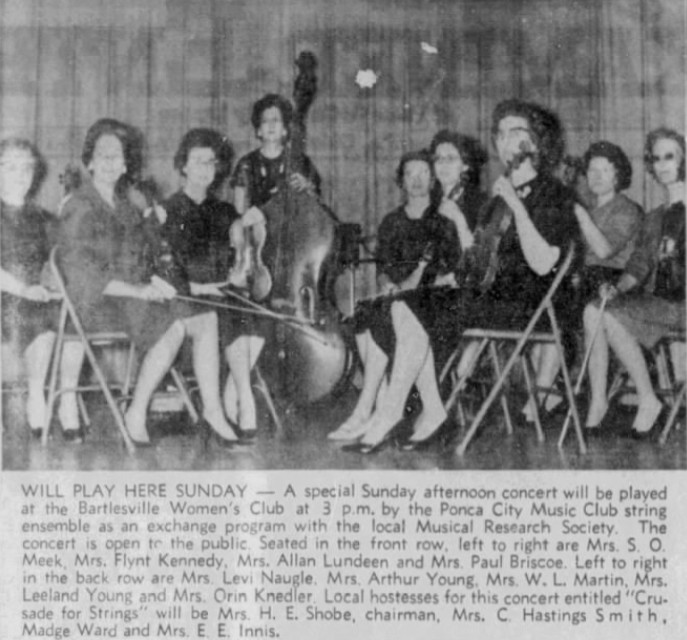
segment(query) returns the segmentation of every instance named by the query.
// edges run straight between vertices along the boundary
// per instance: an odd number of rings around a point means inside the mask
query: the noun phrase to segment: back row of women
[[[414,383],[424,405],[405,448],[416,449],[444,434],[446,421],[435,373],[469,326],[523,326],[550,283],[571,239],[582,237],[587,247],[580,294],[589,341],[594,338],[591,362],[592,400],[587,419],[589,431],[600,425],[607,407],[605,388],[610,344],[636,382],[640,402],[633,433],[648,433],[660,411],[640,346],[650,346],[672,329],[684,327],[684,138],[668,128],[654,131],[647,138],[645,160],[648,171],[665,189],[666,203],[644,218],[641,208],[620,193],[630,185],[631,165],[618,146],[605,142],[593,143],[583,159],[594,204],[589,212],[553,176],[563,154],[563,132],[557,116],[537,105],[510,99],[498,105],[492,119],[492,137],[505,173],[493,184],[493,198],[485,205],[478,179],[486,156],[474,139],[448,132],[437,134],[429,151],[404,155],[397,171],[405,202],[380,227],[377,256],[381,293],[392,294],[362,307],[356,315],[357,342],[365,369],[364,387],[352,415],[330,437],[356,441],[350,448],[365,454],[380,450],[402,417],[403,403]],[[29,382],[27,422],[36,435],[47,425],[43,386],[55,334],[53,293],[40,280],[50,243],[56,242],[68,289],[87,330],[125,329],[144,355],[125,423],[134,443],[149,445],[146,418],[150,398],[187,339],[192,344],[193,364],[202,399],[204,421],[221,445],[247,444],[257,425],[249,374],[265,344],[261,326],[244,314],[216,310],[203,304],[203,298],[220,296],[228,283],[242,285],[242,264],[229,256],[242,255],[245,228],[263,229],[261,207],[284,185],[305,192],[319,191],[319,176],[309,160],[301,163],[301,173],[288,175],[283,151],[290,127],[290,106],[285,99],[270,94],[255,104],[252,120],[261,147],[239,161],[232,179],[235,207],[216,198],[213,193],[229,172],[230,151],[223,137],[210,129],[193,129],[182,140],[173,162],[182,179],[182,188],[161,207],[151,206],[136,187],[142,166],[141,137],[134,128],[112,119],[98,121],[87,132],[81,157],[86,173],[62,205],[54,237],[33,198],[44,172],[37,150],[25,140],[8,139],[0,144],[0,198],[2,202],[3,340],[12,332],[25,352]],[[76,398],[65,392],[58,413],[66,440],[81,439]],[[79,375],[84,352],[79,344],[68,343],[62,359],[61,381],[69,387]],[[542,347],[537,354],[537,373],[542,386],[554,378],[558,365],[555,352]],[[600,310],[596,298],[598,288],[614,299],[604,307],[601,332],[594,330]],[[570,309],[570,283],[565,284],[556,305]],[[170,276],[162,263],[171,253],[180,277]],[[229,365],[224,388],[219,385],[222,358]],[[485,278],[479,265],[493,263],[499,266]]]

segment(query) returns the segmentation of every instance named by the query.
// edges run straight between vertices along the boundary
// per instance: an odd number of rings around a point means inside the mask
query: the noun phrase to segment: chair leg
[[[278,433],[283,433],[283,426],[277,411],[275,404],[268,386],[264,379],[257,364],[254,368],[254,388],[259,391],[262,395],[275,426]]]
[[[570,373],[565,358],[565,351],[562,340],[562,334],[559,327],[552,304],[549,302],[547,309],[551,323],[552,331],[561,364],[561,372],[563,376],[566,394],[578,442],[580,453],[585,454],[587,449],[582,429],[576,402],[576,395],[572,385]],[[566,424],[562,430],[559,438],[558,445],[559,449],[562,449],[567,431],[567,420]]]
[[[531,363],[527,352],[524,352],[521,358],[521,362],[527,390],[528,400],[532,407],[536,433],[539,442],[545,441],[545,438],[541,424],[538,405],[537,390],[533,383],[531,373]]]
[[[506,430],[509,435],[513,433],[513,426],[509,407],[506,395],[505,393],[500,393],[500,401],[506,424]],[[498,354],[498,349],[495,341],[491,340],[489,343],[490,354],[497,380],[501,377],[502,374],[500,360]],[[504,379],[504,386],[506,384]]]
[[[66,305],[62,303],[60,311],[58,330],[54,346],[49,378],[48,393],[46,405],[46,424],[42,434],[41,442],[42,446],[47,446],[48,442],[51,423],[53,418],[55,405],[56,401],[58,376],[62,354],[67,316],[68,311]]]
[[[170,371],[173,381],[179,392],[186,408],[193,423],[198,423],[200,418],[198,413],[190,396],[189,390],[185,380],[176,367],[172,367]]]
[[[659,444],[664,445],[671,429],[676,420],[679,411],[681,407],[687,400],[687,384],[683,381],[676,396],[668,418],[659,438]]]

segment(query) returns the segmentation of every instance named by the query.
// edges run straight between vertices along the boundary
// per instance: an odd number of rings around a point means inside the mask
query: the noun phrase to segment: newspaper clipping
[[[532,640],[677,640],[687,637],[687,450],[685,430],[685,10],[680,1],[646,0],[0,0],[0,212],[2,216],[2,467],[0,471],[0,640],[207,639]],[[484,246],[491,280],[461,281]]]

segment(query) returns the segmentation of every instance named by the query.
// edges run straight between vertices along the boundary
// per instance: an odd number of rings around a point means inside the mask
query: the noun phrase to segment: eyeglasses
[[[675,159],[676,157],[675,153],[671,152],[662,156],[654,155],[651,156],[651,159],[652,163],[656,163],[662,161],[671,161]]]
[[[447,163],[446,164],[458,162],[462,159],[460,155],[453,155],[441,156],[437,155],[433,157],[434,163],[441,164]]]
[[[196,166],[206,168],[216,168],[219,163],[216,159],[204,160],[190,159],[189,164]]]
[[[514,139],[524,134],[529,134],[531,133],[529,129],[525,127],[514,127],[504,131],[499,130],[496,134],[495,138],[500,141],[508,139],[509,140]]]

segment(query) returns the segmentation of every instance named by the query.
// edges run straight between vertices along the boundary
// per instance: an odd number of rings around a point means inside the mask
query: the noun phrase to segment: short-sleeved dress
[[[456,347],[464,330],[472,328],[510,329],[517,330],[524,329],[536,308],[547,292],[556,275],[557,268],[542,276],[536,274],[530,267],[522,250],[514,219],[504,234],[499,228],[500,220],[493,214],[498,206],[508,206],[498,196],[483,208],[478,225],[476,252],[490,245],[495,233],[501,236],[497,251],[497,267],[491,286],[485,291],[470,284],[471,277],[463,287],[419,290],[409,295],[407,302],[429,335],[438,372]],[[534,180],[518,188],[522,201],[536,229],[549,244],[560,249],[559,264],[564,261],[571,242],[579,246],[579,228],[573,210],[574,198],[572,193],[554,178],[540,174]],[[573,301],[571,277],[563,282],[554,299],[554,304],[564,332],[571,332],[574,327],[564,324]],[[548,317],[544,316],[537,328],[544,331],[548,326]],[[565,342],[573,344],[569,337]]]
[[[168,215],[162,231],[169,242],[175,254],[181,261],[190,282],[201,283],[226,282],[234,257],[234,252],[229,240],[229,233],[232,223],[240,217],[233,206],[210,195],[201,203],[197,203],[181,190],[170,198],[164,205]],[[263,325],[254,314],[217,310],[219,319],[220,340],[221,346],[228,346],[240,335],[263,335]],[[233,306],[240,306],[241,302],[232,298],[225,301]],[[223,301],[214,296],[208,300]]]
[[[28,203],[21,207],[14,207],[0,201],[0,255],[2,268],[28,285],[40,284],[42,270],[49,257],[49,229],[51,222],[50,215],[32,203]],[[44,303],[28,300],[3,291],[2,296],[2,340],[9,342],[15,342],[22,351],[41,333],[56,330],[59,303],[55,302]]]
[[[685,203],[679,202],[669,206],[662,205],[647,215],[635,250],[627,263],[625,272],[633,276],[640,284],[637,288],[608,302],[606,310],[619,320],[644,347],[651,348],[662,338],[677,330],[685,331],[685,285]]]
[[[244,156],[239,160],[231,179],[231,188],[242,187],[248,191],[250,205],[260,207],[267,203],[278,191],[286,178],[286,160],[284,152],[275,158],[266,158],[258,148]],[[303,155],[299,164],[299,169],[305,177],[314,184],[316,192],[320,194],[321,179],[313,163],[307,155]]]
[[[636,242],[643,223],[644,213],[640,206],[620,192],[610,201],[590,211],[590,217],[611,246],[611,254],[605,258],[600,258],[587,246],[585,255],[584,267],[579,288],[580,312],[586,302],[596,297],[600,284],[604,282],[615,282],[622,273],[635,248]]]
[[[180,300],[154,302],[131,298],[105,295],[104,290],[110,281],[118,280],[133,284],[147,284],[154,273],[150,253],[155,230],[146,225],[156,224],[142,217],[141,212],[125,197],[116,196],[114,208],[104,201],[88,179],[81,186],[64,205],[58,232],[59,262],[66,280],[67,290],[87,331],[125,330],[138,347],[145,351],[154,345],[176,320],[199,314],[209,310]]]

